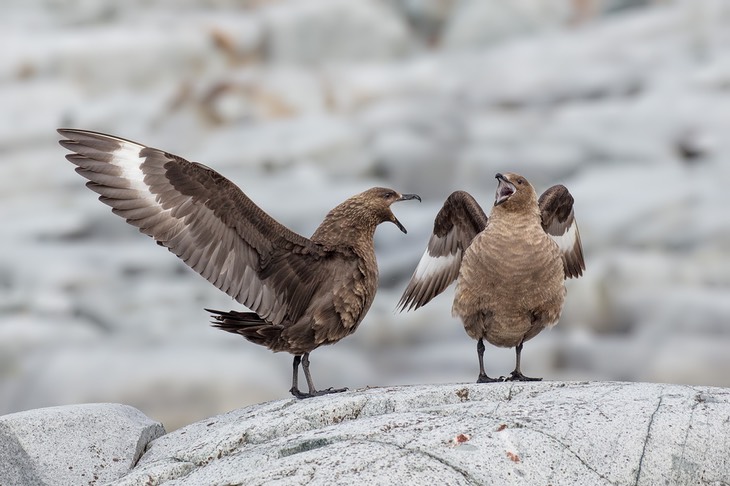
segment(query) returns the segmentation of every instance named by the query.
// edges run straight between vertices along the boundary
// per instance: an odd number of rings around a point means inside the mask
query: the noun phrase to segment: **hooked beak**
[[[419,195],[415,194],[402,194],[398,200],[396,201],[401,201],[417,199],[421,203],[421,199]]]
[[[402,201],[411,200],[415,199],[421,202],[421,197],[416,194],[402,194],[395,202]],[[392,217],[391,221],[405,234],[408,234],[406,229],[395,216],[391,211],[391,217]]]
[[[501,173],[497,173],[495,177],[498,181],[498,185],[495,196],[495,201],[494,205],[497,206],[503,203],[511,197],[516,191],[515,186],[504,177]]]

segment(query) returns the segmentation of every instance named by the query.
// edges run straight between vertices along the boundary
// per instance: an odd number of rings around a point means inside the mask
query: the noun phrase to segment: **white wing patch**
[[[126,142],[121,142],[121,147],[112,153],[113,158],[111,163],[121,169],[123,177],[130,182],[132,188],[139,191],[146,192],[150,192],[144,181],[144,175],[141,169],[141,165],[144,161],[139,155],[143,147]]]
[[[574,220],[573,222],[567,229],[563,235],[558,236],[550,235],[553,240],[557,243],[560,249],[561,253],[565,254],[571,251],[574,247],[578,238],[577,225]]]
[[[414,274],[414,280],[422,280],[427,279],[445,272],[454,264],[454,262],[461,259],[461,250],[457,250],[455,254],[444,256],[433,257],[426,250],[419,262]]]

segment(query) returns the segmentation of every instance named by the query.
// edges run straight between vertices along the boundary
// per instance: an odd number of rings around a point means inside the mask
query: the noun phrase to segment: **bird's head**
[[[531,207],[537,205],[537,196],[535,191],[531,184],[523,177],[517,174],[511,173],[504,173],[506,174],[497,173],[495,177],[498,181],[495,197],[494,207],[500,206],[508,210],[518,210]]]
[[[421,198],[416,194],[402,194],[392,189],[377,187],[368,190],[357,196],[365,208],[373,215],[375,224],[379,224],[383,222],[393,222],[403,233],[407,233],[406,229],[400,222],[393,213],[391,209],[391,205],[396,202],[415,199],[421,202]]]
[[[313,240],[321,243],[332,244],[340,244],[344,242],[361,241],[363,234],[372,236],[377,226],[384,222],[393,222],[403,233],[407,233],[406,229],[394,215],[390,207],[395,202],[414,199],[421,200],[417,194],[403,194],[391,189],[375,187],[351,197],[331,210],[312,236]]]

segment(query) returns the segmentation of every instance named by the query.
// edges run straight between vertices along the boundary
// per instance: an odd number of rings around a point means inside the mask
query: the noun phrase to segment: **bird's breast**
[[[350,289],[347,293],[349,301],[346,306],[340,306],[343,326],[354,331],[368,311],[374,300],[378,284],[379,274],[374,247],[371,245],[353,249],[357,259],[357,264],[352,275],[342,275],[335,278],[343,278],[343,283]]]
[[[564,273],[558,247],[541,228],[506,228],[495,225],[478,234],[466,252],[461,267],[456,291],[466,295],[461,298],[468,297],[493,304],[516,305],[522,308],[521,302],[528,306],[531,301],[547,298],[546,294],[552,294],[563,291]]]

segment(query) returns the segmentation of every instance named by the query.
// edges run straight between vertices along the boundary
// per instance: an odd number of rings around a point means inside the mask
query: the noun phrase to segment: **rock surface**
[[[617,382],[545,382],[485,385],[463,384],[368,389],[302,401],[288,399],[247,407],[187,426],[154,441],[130,474],[112,483],[118,486],[157,484],[191,485],[210,484],[438,484],[465,485],[488,484],[726,484],[730,479],[730,390],[720,388]]]
[[[87,404],[33,410],[0,416],[0,486],[72,486],[105,484],[123,476],[136,464],[149,442],[165,433],[162,425],[150,419],[136,409],[129,406],[117,404]]]

